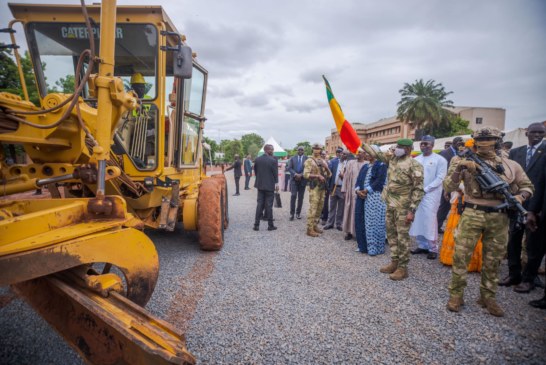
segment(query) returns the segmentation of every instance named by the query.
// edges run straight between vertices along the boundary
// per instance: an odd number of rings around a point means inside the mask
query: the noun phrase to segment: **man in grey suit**
[[[528,261],[522,273],[521,256],[523,235],[525,232],[525,227],[517,222],[516,217],[512,216],[510,220],[510,234],[508,244],[508,257],[509,275],[498,283],[502,286],[516,285],[514,291],[522,293],[527,293],[535,288],[535,281],[542,257],[540,249],[540,237],[536,234],[527,233],[527,249]],[[509,154],[509,158],[519,163],[535,187],[537,186],[542,172],[546,167],[546,143],[543,139],[546,133],[546,129],[542,123],[533,123],[527,128],[526,135],[528,138],[528,144],[511,150]],[[530,201],[526,201],[523,205],[527,209]]]
[[[254,170],[256,177],[254,187],[258,190],[257,201],[257,205],[253,230],[258,231],[261,218],[265,206],[265,216],[268,222],[268,230],[270,231],[278,229],[273,224],[273,215],[272,211],[274,195],[274,191],[278,188],[278,165],[277,161],[273,156],[274,147],[267,143],[264,147],[264,154],[256,159],[254,165]]]
[[[291,178],[290,183],[291,196],[290,207],[290,221],[294,220],[294,214],[296,214],[297,219],[301,219],[301,213],[307,181],[303,176],[304,164],[308,157],[304,155],[304,149],[302,146],[298,146],[297,151],[297,155],[291,157],[287,164],[287,168],[290,173]],[[297,209],[296,206],[296,199],[297,201]]]

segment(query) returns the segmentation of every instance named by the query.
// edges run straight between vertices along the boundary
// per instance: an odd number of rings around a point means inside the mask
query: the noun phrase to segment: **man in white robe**
[[[349,240],[356,236],[355,223],[355,201],[356,197],[355,186],[360,170],[364,164],[369,163],[365,159],[365,153],[361,148],[357,153],[357,159],[350,160],[346,163],[341,191],[345,193],[344,211],[342,229],[345,234],[345,240]]]
[[[441,202],[442,192],[442,184],[447,172],[447,163],[446,159],[439,155],[432,152],[434,144],[434,137],[427,135],[422,138],[420,145],[422,154],[414,159],[423,166],[424,172],[424,190],[425,194],[419,205],[415,214],[415,218],[409,232],[410,236],[416,240],[418,247],[410,252],[416,254],[426,253],[428,259],[436,259],[438,254],[438,225],[436,217],[439,206]]]

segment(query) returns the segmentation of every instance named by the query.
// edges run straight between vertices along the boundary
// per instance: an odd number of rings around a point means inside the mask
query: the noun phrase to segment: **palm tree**
[[[405,83],[402,89],[398,90],[402,97],[398,103],[397,116],[399,120],[408,123],[413,123],[416,129],[429,133],[433,133],[434,129],[443,124],[448,123],[453,113],[446,108],[453,108],[453,102],[446,97],[453,92],[446,92],[444,87],[441,83],[437,83],[433,80],[430,80],[425,83],[421,78],[412,84]]]

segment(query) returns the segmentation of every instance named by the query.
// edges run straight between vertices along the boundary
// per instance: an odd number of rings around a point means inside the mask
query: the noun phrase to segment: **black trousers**
[[[249,175],[245,175],[245,189],[249,189],[249,184],[251,176],[251,174],[247,174]]]
[[[509,272],[509,276],[516,280],[521,280],[521,275],[522,267],[521,263],[522,241],[525,229],[517,226],[515,217],[510,217],[509,237],[507,251]]]
[[[449,213],[451,206],[450,202],[444,198],[444,191],[442,191],[442,195],[440,205],[437,214],[438,230],[440,230]]]
[[[236,194],[239,194],[240,192],[240,180],[241,176],[235,176],[234,178],[235,180]]]
[[[301,214],[302,207],[303,203],[306,186],[306,180],[295,181],[293,178],[290,183],[291,194],[290,209],[290,215],[294,215],[294,213]],[[297,209],[296,206],[296,199],[297,201]]]
[[[258,190],[257,199],[257,206],[255,216],[255,226],[259,226],[260,221],[265,208],[265,216],[268,221],[268,226],[273,226],[273,209],[274,191]]]
[[[538,222],[538,229],[534,232],[527,231],[527,253],[528,259],[527,263],[523,269],[522,281],[533,283],[538,273],[539,268],[546,251],[546,218]]]

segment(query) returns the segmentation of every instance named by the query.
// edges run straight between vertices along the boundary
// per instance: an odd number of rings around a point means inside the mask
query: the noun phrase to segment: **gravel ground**
[[[412,256],[409,268],[410,278],[401,282],[393,282],[377,270],[390,260],[387,255],[372,257],[354,252],[356,241],[343,241],[343,234],[336,230],[326,231],[319,239],[305,236],[306,202],[303,212],[304,220],[288,221],[289,193],[282,193],[283,208],[274,208],[276,231],[268,232],[264,221],[259,232],[252,231],[257,190],[243,191],[239,197],[230,197],[230,226],[225,235],[226,244],[221,252],[200,252],[194,234],[177,231],[175,235],[164,232],[149,232],[159,251],[161,265],[159,282],[147,309],[186,332],[187,348],[204,364],[276,364],[280,363],[317,364],[358,364],[367,363],[390,364],[546,364],[546,312],[529,307],[526,302],[543,294],[536,290],[530,294],[517,294],[506,288],[499,288],[498,301],[507,313],[504,318],[493,317],[475,303],[479,293],[479,274],[470,274],[465,306],[460,314],[449,313],[445,308],[450,269],[421,255]],[[83,364],[78,357],[45,322],[5,288],[0,288],[0,364]],[[233,193],[233,175],[228,172],[228,182]],[[502,262],[501,277],[507,273],[506,262]]]

